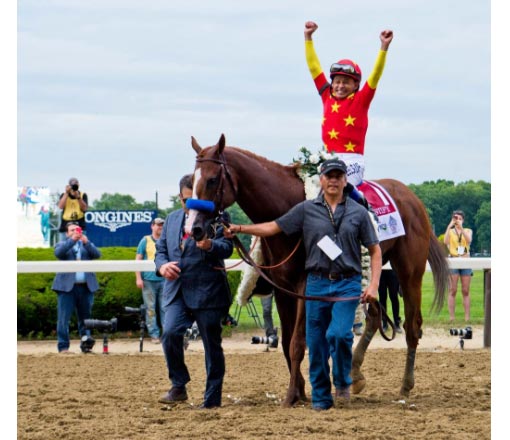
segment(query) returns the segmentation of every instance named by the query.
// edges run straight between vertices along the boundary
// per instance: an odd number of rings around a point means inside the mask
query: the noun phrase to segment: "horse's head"
[[[224,152],[225,146],[225,138],[223,133],[216,145],[204,148],[201,147],[193,136],[191,144],[197,155],[193,180],[193,194],[192,199],[188,199],[187,204],[189,211],[188,220],[186,224],[186,230],[196,240],[203,239],[212,221],[223,213],[226,208],[234,203],[237,191],[236,184],[227,164]]]

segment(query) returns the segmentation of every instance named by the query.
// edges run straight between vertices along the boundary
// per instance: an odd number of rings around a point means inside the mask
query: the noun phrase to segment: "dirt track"
[[[201,341],[192,341],[186,355],[192,379],[188,389],[189,402],[175,406],[161,405],[156,399],[170,387],[161,346],[145,341],[143,354],[139,352],[139,340],[110,340],[108,355],[101,355],[102,341],[98,339],[94,352],[86,355],[79,353],[78,341],[73,341],[71,349],[76,354],[56,355],[55,342],[18,342],[18,439],[187,439],[326,439],[341,438],[364,439],[489,439],[491,435],[491,350],[482,348],[482,328],[474,328],[474,339],[466,341],[464,350],[460,349],[457,338],[446,335],[440,330],[426,329],[418,351],[415,375],[416,385],[409,399],[403,400],[398,396],[405,361],[404,336],[399,334],[394,342],[386,342],[377,336],[366,357],[363,370],[367,379],[367,387],[360,395],[354,396],[350,407],[319,413],[312,411],[308,402],[286,410],[279,405],[285,394],[289,376],[281,349],[267,351],[265,346],[250,344],[251,335],[235,334],[224,341],[227,365],[222,408],[208,411],[195,409],[201,403],[205,371]],[[308,365],[306,357],[301,369],[306,379]],[[307,396],[310,391],[307,381]]]

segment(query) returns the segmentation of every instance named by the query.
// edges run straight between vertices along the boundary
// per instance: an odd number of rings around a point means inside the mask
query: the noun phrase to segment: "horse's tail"
[[[431,310],[436,313],[440,312],[444,304],[445,296],[448,291],[450,271],[445,250],[433,233],[431,233],[429,241],[429,248],[428,261],[432,270],[435,290],[434,298],[432,303]]]

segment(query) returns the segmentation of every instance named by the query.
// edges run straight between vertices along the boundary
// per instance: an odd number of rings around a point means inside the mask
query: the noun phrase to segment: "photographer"
[[[472,241],[472,230],[468,228],[464,228],[463,224],[465,216],[463,211],[457,210],[453,212],[452,217],[446,229],[444,236],[444,242],[448,249],[449,257],[456,258],[470,258],[470,253],[469,249]],[[465,318],[466,322],[470,320],[470,300],[469,291],[471,279],[473,273],[472,269],[450,269],[450,284],[448,301],[448,305],[451,323],[455,320],[455,301],[457,290],[458,281],[460,276]]]
[[[71,177],[63,195],[61,194],[58,204],[58,208],[62,210],[61,221],[59,229],[60,237],[59,235],[60,240],[65,240],[67,231],[66,227],[69,222],[77,222],[82,229],[82,231],[86,231],[85,213],[88,209],[88,199],[87,194],[80,191],[79,188],[79,182],[77,178]]]
[[[76,310],[78,321],[78,329],[80,337],[87,336],[86,341],[89,345],[85,349],[82,339],[81,351],[85,352],[89,351],[93,345],[90,329],[85,328],[84,320],[90,318],[94,299],[94,293],[99,288],[96,275],[90,272],[68,272],[56,274],[52,288],[58,295],[57,306],[57,347],[59,353],[68,353],[70,345],[69,324],[72,314]],[[89,260],[101,258],[100,252],[96,247],[83,233],[79,225],[75,222],[69,222],[66,226],[66,239],[56,244],[54,252],[56,257],[60,260],[68,261]]]

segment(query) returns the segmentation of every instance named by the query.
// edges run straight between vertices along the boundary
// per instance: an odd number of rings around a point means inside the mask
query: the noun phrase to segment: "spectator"
[[[88,199],[87,194],[80,191],[79,188],[79,182],[77,178],[71,177],[65,189],[65,192],[61,194],[58,204],[58,208],[62,210],[61,219],[59,230],[60,235],[59,237],[61,241],[66,239],[67,223],[72,222],[76,222],[81,228],[83,232],[86,230],[85,213],[88,208]]]
[[[392,270],[382,270],[378,289],[379,297],[379,302],[386,312],[387,315],[389,312],[387,308],[387,299],[389,295],[392,311],[393,321],[395,325],[395,331],[402,334],[402,330],[400,326],[401,320],[399,313],[400,308],[399,299],[399,290],[400,288],[398,279],[396,273]],[[386,332],[388,328],[388,323],[383,314],[383,330]]]
[[[472,241],[472,230],[463,226],[465,216],[464,212],[460,210],[455,210],[444,234],[444,242],[448,249],[449,257],[454,258],[470,258],[470,245]],[[465,269],[450,269],[450,281],[448,303],[450,322],[455,321],[455,305],[458,281],[460,276],[464,310],[464,318],[467,323],[470,319],[470,284],[473,273],[472,269],[463,268]]]
[[[148,271],[144,272],[136,272],[136,284],[138,288],[142,289],[142,293],[144,304],[146,308],[146,322],[149,335],[153,343],[160,343],[160,328],[158,324],[158,315],[161,326],[164,320],[164,311],[163,284],[164,278],[157,275],[155,271]],[[149,260],[154,261],[156,253],[156,241],[160,238],[163,227],[164,220],[158,217],[151,221],[151,234],[143,237],[139,242],[136,253],[136,260]]]
[[[59,353],[68,353],[70,345],[69,325],[72,314],[76,310],[78,322],[78,329],[82,342],[80,346],[82,352],[89,352],[94,344],[89,328],[85,330],[83,320],[90,319],[94,298],[94,294],[99,288],[95,273],[89,272],[69,272],[67,273],[57,273],[51,288],[58,294],[57,311],[57,348]],[[72,261],[97,259],[101,256],[100,252],[93,243],[88,240],[77,223],[73,222],[66,222],[66,239],[56,244],[54,253],[59,260]]]
[[[43,236],[44,244],[49,244],[50,226],[50,213],[47,205],[42,205],[40,209],[39,215],[41,216],[40,221],[41,228],[41,232]]]
[[[162,403],[174,403],[188,400],[186,385],[191,379],[184,358],[184,338],[186,331],[196,322],[205,350],[206,382],[204,401],[199,408],[208,409],[221,406],[223,380],[225,372],[225,361],[222,345],[222,321],[228,314],[232,299],[225,270],[218,270],[219,266],[224,268],[224,260],[230,257],[233,251],[232,241],[223,236],[223,228],[220,223],[215,224],[215,236],[197,242],[185,235],[184,228],[187,215],[186,202],[192,195],[192,175],[186,175],[181,180],[179,185],[182,208],[171,213],[166,219],[162,234],[156,245],[156,269],[164,278],[165,315],[163,327],[162,344],[172,388],[158,400]]]
[[[272,315],[272,309],[274,293],[273,286],[266,280],[262,277],[258,277],[255,287],[253,291],[253,295],[260,296],[260,299],[262,307],[264,326],[266,337],[272,336],[277,337],[277,329],[274,327]]]

